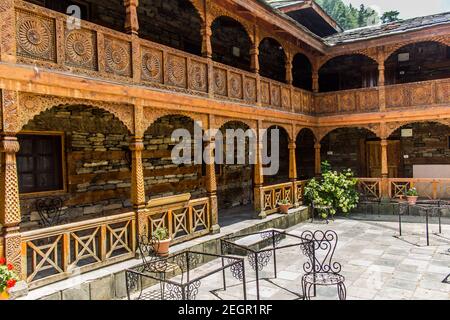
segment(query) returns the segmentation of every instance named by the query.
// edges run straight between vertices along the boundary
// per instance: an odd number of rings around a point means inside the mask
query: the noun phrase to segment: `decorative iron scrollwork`
[[[250,253],[247,255],[250,266],[252,267],[254,271],[259,270],[257,271],[262,271],[269,263],[273,254],[273,252],[269,250],[257,253]]]

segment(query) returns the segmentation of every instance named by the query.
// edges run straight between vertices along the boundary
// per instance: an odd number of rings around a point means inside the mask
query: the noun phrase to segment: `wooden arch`
[[[318,71],[320,72],[320,70],[325,64],[333,59],[340,57],[349,56],[358,56],[356,55],[364,56],[375,62],[376,64],[380,63],[378,61],[378,53],[374,51],[373,52],[365,50],[360,50],[362,51],[353,51],[348,53],[332,55],[333,56],[325,56],[318,59],[318,62],[316,66]]]
[[[404,47],[413,44],[417,43],[430,42],[436,42],[446,46],[450,46],[450,37],[448,36],[441,36],[439,37],[432,37],[423,39],[409,40],[411,41],[397,43],[393,45],[385,47],[385,52],[384,50],[385,57],[385,61],[387,61],[395,52]]]
[[[209,8],[208,7],[209,11],[208,28],[212,29],[212,25],[215,20],[223,16],[230,18],[240,23],[246,31],[246,32],[252,43],[253,45],[255,41],[252,23],[249,22],[244,19],[238,15],[229,11],[222,7],[212,2]]]
[[[431,122],[438,123],[446,126],[450,128],[450,118],[448,119],[429,119],[419,120],[396,122],[391,122],[386,124],[384,131],[381,137],[383,139],[387,139],[397,130],[407,125],[418,123],[422,123]]]
[[[114,115],[117,119],[123,123],[130,133],[134,134],[133,105],[121,104],[106,102],[82,99],[61,97],[45,95],[37,95],[25,93],[20,93],[18,99],[18,109],[13,112],[5,112],[6,121],[10,124],[10,132],[18,132],[31,120],[36,116],[54,107],[74,105],[82,105],[102,109],[109,112]]]
[[[363,124],[359,125],[339,126],[325,127],[318,128],[317,127],[315,136],[316,136],[318,142],[320,142],[330,133],[338,129],[352,128],[357,129],[364,129],[369,131],[376,135],[379,138],[381,138],[380,131],[380,125],[378,124],[374,124],[364,125]]]
[[[195,113],[191,112],[174,110],[166,109],[161,109],[150,107],[144,107],[143,114],[143,118],[142,133],[145,133],[158,119],[169,116],[183,116],[189,118],[193,121],[202,123],[202,128],[205,129],[208,124],[208,116],[205,114]]]

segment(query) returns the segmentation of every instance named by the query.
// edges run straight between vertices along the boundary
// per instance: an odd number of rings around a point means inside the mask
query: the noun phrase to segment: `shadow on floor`
[[[251,220],[255,219],[256,214],[252,204],[248,205],[242,206],[226,209],[219,209],[219,225],[222,227],[228,226],[242,221]]]

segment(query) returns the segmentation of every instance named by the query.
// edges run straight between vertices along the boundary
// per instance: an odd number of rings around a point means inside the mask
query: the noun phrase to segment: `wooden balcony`
[[[283,83],[261,77],[257,73],[248,72],[165,46],[122,33],[85,21],[81,21],[81,28],[71,30],[67,24],[68,16],[21,0],[16,0],[15,4],[16,18],[16,50],[18,63],[30,65],[91,78],[112,81],[122,84],[140,86],[243,104],[299,114],[325,116],[329,115],[374,112],[396,109],[448,104],[450,100],[449,92],[450,80],[446,79],[388,86],[358,89],[324,93],[314,93]]]

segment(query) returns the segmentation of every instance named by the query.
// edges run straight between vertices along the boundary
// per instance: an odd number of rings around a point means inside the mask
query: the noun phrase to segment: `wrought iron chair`
[[[307,241],[311,241],[311,246],[305,246],[303,249],[309,259],[303,266],[305,274],[302,278],[302,287],[304,299],[307,300],[311,300],[311,290],[314,289],[314,296],[316,295],[316,286],[337,286],[338,296],[340,300],[346,300],[346,296],[345,277],[340,274],[341,270],[341,264],[332,260],[337,245],[338,237],[336,232],[330,230],[325,232],[319,230],[314,232],[306,231],[302,233],[301,238]]]
[[[149,273],[158,274],[161,280],[160,284],[161,286],[161,298],[164,299],[166,274],[179,271],[181,272],[181,283],[183,283],[183,267],[176,263],[169,262],[169,257],[162,257],[157,255],[159,244],[159,240],[154,237],[150,238],[145,235],[140,235],[138,240],[138,246],[142,261],[143,261],[140,272],[145,273],[145,272]]]
[[[40,217],[40,223],[41,227],[49,227],[54,226],[66,221],[66,217],[62,214],[63,200],[57,197],[55,198],[50,198],[38,199],[35,204],[38,213]]]

